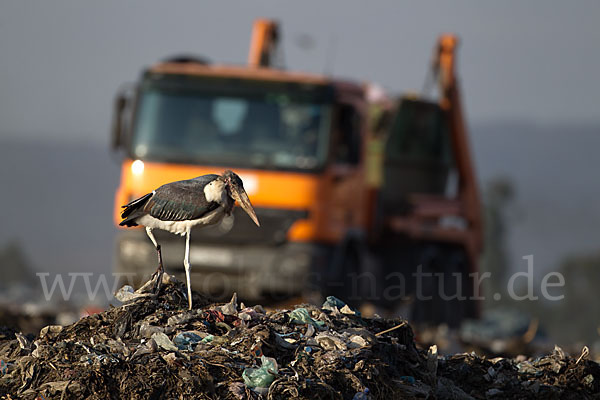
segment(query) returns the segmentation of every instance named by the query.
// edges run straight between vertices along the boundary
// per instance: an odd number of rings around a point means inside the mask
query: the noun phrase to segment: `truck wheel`
[[[412,317],[413,321],[436,324],[445,323],[452,327],[458,327],[463,319],[473,317],[472,283],[469,271],[468,259],[464,250],[458,246],[440,246],[426,248],[421,257],[423,276],[421,280],[421,287],[420,294],[424,297],[420,300],[417,298],[412,307]]]

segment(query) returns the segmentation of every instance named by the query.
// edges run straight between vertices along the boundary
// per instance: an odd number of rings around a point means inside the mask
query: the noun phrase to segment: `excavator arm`
[[[278,49],[279,41],[279,28],[276,21],[265,19],[259,19],[254,22],[248,59],[249,66],[254,67],[273,67]]]
[[[440,37],[433,62],[433,70],[438,79],[440,90],[440,106],[446,113],[449,119],[450,132],[457,171],[459,176],[459,188],[458,198],[461,204],[462,212],[470,227],[470,243],[473,258],[480,253],[483,243],[482,235],[481,206],[477,182],[470,151],[466,126],[462,106],[460,90],[455,68],[456,60],[456,52],[459,41],[455,35],[446,34]]]

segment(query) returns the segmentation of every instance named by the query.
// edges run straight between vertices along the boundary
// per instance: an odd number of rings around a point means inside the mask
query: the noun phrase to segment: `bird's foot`
[[[164,270],[161,265],[154,273],[151,278],[151,280],[155,280],[153,287],[152,293],[156,296],[158,296],[162,287],[162,283]]]
[[[161,247],[162,246],[158,245],[156,247],[158,259],[158,263],[159,265],[155,273],[153,274],[152,279],[156,278],[156,282],[154,284],[153,292],[155,296],[159,296],[158,295],[162,286],[162,281],[164,270],[162,259]]]

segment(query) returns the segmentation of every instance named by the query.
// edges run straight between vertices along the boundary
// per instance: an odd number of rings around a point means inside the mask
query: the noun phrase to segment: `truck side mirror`
[[[129,128],[129,124],[131,117],[130,113],[133,102],[134,85],[126,85],[119,89],[114,101],[113,112],[114,112],[112,124],[111,137],[111,149],[116,150],[124,145]]]

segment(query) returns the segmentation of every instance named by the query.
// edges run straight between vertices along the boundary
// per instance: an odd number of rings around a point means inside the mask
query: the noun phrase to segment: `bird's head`
[[[261,226],[259,222],[253,207],[247,194],[244,189],[242,180],[239,176],[230,170],[226,170],[221,176],[224,182],[231,197],[239,203],[239,204],[250,217],[256,224],[257,226]]]

